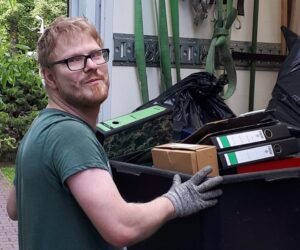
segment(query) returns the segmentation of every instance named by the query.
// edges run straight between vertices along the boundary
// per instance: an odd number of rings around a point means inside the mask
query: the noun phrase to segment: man
[[[179,216],[185,216],[216,204],[216,198],[221,194],[221,190],[210,190],[222,182],[222,177],[205,178],[212,170],[208,166],[182,185],[179,175],[174,176],[173,185],[168,193],[149,202],[137,204],[124,201],[113,181],[108,160],[101,145],[94,134],[100,105],[107,97],[109,87],[108,70],[107,66],[109,50],[104,48],[101,40],[94,27],[85,18],[71,18],[59,17],[47,28],[38,42],[38,58],[48,97],[48,107],[42,110],[23,139],[17,154],[15,186],[8,197],[7,210],[10,217],[19,221],[19,240],[20,250],[38,250],[49,249],[76,250],[113,249],[131,245],[148,237],[167,221]]]

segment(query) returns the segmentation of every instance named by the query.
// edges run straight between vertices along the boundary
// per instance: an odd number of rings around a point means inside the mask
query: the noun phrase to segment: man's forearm
[[[159,197],[149,202],[140,204],[134,203],[129,203],[129,211],[134,211],[130,214],[134,216],[128,216],[126,224],[130,230],[136,230],[136,236],[132,238],[133,240],[129,245],[139,242],[147,238],[155,232],[166,222],[176,217],[174,208],[170,200],[164,197]]]
[[[101,226],[101,221],[94,220],[94,222],[99,231],[106,240],[112,244],[118,247],[130,246],[145,239],[151,235],[156,231],[167,221],[175,217],[175,211],[171,201],[164,197],[160,197],[146,203],[127,203],[123,201],[123,206],[118,206],[117,213],[113,207],[111,213],[115,215],[110,217],[110,222],[105,224],[105,228],[103,228],[104,225]]]

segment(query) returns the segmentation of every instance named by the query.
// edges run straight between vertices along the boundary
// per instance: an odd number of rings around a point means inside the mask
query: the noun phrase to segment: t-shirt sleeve
[[[99,168],[110,171],[109,164],[105,153],[101,145],[92,130],[86,125],[76,121],[63,121],[53,126],[48,135],[48,144],[51,147],[47,150],[50,154],[51,164],[60,178],[63,184],[67,178],[80,171],[90,168]]]

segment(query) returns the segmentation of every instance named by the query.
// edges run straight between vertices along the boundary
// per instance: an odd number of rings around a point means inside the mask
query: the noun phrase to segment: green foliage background
[[[37,62],[34,57],[34,53],[39,35],[40,27],[40,23],[35,16],[43,17],[45,26],[51,22],[58,16],[67,14],[67,5],[66,0],[8,0],[0,0],[0,98],[0,161],[14,161],[15,154],[20,141],[38,112],[46,106],[47,101],[45,91],[39,76]]]
[[[7,166],[9,167],[4,167],[0,169],[0,170],[5,177],[9,182],[11,184],[13,184],[13,182],[15,174],[15,170],[14,166]]]

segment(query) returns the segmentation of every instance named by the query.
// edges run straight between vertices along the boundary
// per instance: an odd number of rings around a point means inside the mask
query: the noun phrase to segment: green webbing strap
[[[169,0],[171,10],[172,26],[173,40],[175,56],[176,73],[177,81],[178,83],[181,79],[180,74],[180,50],[179,31],[179,4],[178,0]]]
[[[167,24],[165,0],[159,0],[159,6],[158,25],[159,41],[160,55],[162,74],[161,90],[162,92],[172,86],[171,68],[170,55]]]
[[[255,54],[256,53],[257,45],[257,38],[258,22],[259,2],[259,0],[254,0],[253,19],[252,39],[252,42],[251,53]],[[251,61],[250,70],[250,77],[249,96],[249,111],[253,111],[254,107],[254,103],[255,83],[256,67],[256,63],[255,61]]]
[[[230,98],[233,94],[236,88],[236,72],[233,59],[231,55],[230,46],[230,39],[229,37],[230,33],[230,29],[237,15],[237,10],[233,8],[232,0],[227,0],[227,17],[223,19],[223,0],[217,0],[216,4],[217,6],[217,19],[214,26],[214,32],[211,43],[208,53],[206,61],[206,66],[205,68],[208,73],[215,74],[215,54],[217,49],[218,51],[221,62],[224,64],[225,71],[227,72],[228,83],[228,87],[226,93],[222,97],[226,99]]]
[[[135,56],[138,72],[139,79],[141,88],[142,99],[143,103],[145,103],[149,101],[148,87],[146,71],[145,53],[144,40],[143,25],[141,0],[135,0],[135,49],[134,47],[135,52]]]

